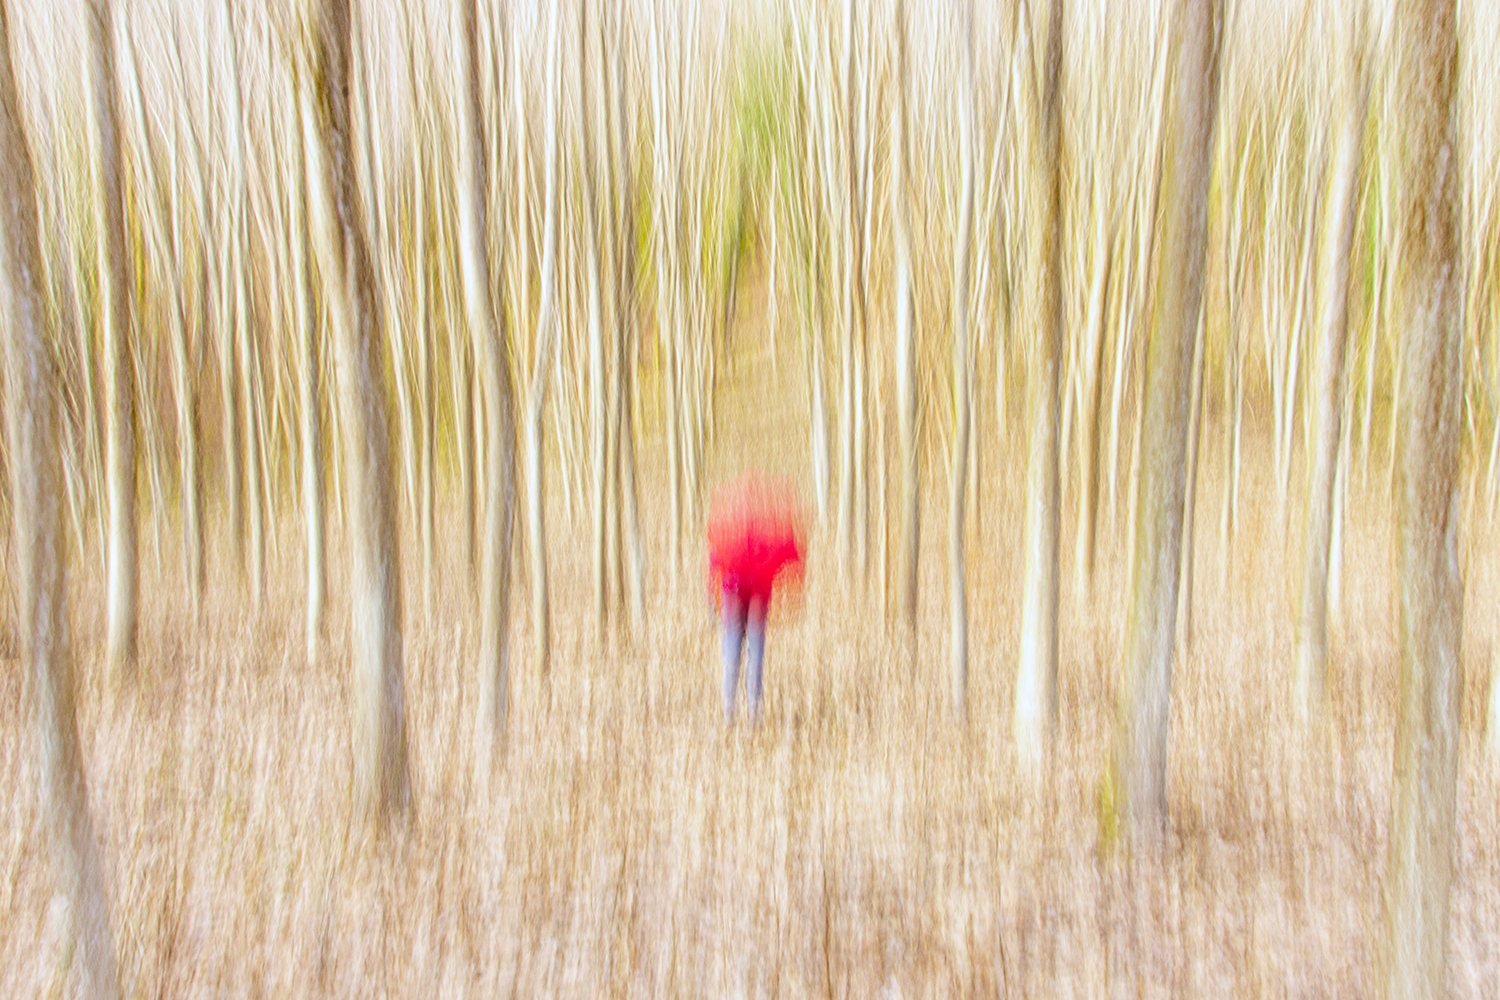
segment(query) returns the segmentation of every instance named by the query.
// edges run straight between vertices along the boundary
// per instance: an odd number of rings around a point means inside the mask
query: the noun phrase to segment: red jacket
[[[747,599],[757,596],[768,602],[779,578],[800,572],[805,555],[802,522],[793,490],[785,483],[772,481],[750,471],[716,491],[711,501],[707,525],[710,585],[718,592],[728,589]]]

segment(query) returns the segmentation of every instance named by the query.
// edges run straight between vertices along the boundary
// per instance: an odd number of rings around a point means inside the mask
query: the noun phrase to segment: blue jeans
[[[722,594],[723,664],[724,701],[726,722],[733,724],[742,642],[746,649],[746,690],[748,709],[752,721],[759,723],[762,697],[762,669],[765,637],[766,603],[762,597],[744,597],[736,590],[726,587]]]

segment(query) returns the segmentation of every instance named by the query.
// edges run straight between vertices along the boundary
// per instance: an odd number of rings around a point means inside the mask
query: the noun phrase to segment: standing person
[[[746,651],[746,696],[751,719],[758,724],[761,713],[763,660],[767,614],[774,587],[800,575],[805,551],[801,518],[793,489],[783,482],[770,480],[751,470],[715,492],[711,503],[707,526],[710,586],[721,607],[724,709],[727,723],[733,724],[742,646]]]

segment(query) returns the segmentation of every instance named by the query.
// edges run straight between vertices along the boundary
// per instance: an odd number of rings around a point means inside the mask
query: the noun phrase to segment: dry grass
[[[174,548],[144,565],[141,676],[118,696],[101,689],[102,581],[97,571],[75,574],[74,613],[84,744],[95,813],[103,832],[123,979],[131,996],[1205,996],[1365,996],[1369,991],[1371,925],[1378,918],[1390,781],[1396,635],[1390,506],[1373,486],[1352,503],[1343,598],[1336,610],[1330,724],[1321,738],[1299,738],[1290,715],[1290,549],[1275,515],[1266,428],[1254,428],[1244,514],[1230,572],[1220,583],[1220,459],[1205,452],[1195,644],[1173,680],[1172,840],[1165,858],[1101,858],[1094,795],[1113,715],[1114,665],[1124,614],[1123,532],[1108,532],[1093,595],[1063,592],[1062,726],[1048,786],[1036,793],[1012,775],[1007,710],[1019,615],[1020,455],[987,456],[973,563],[971,723],[959,728],[946,713],[941,484],[930,477],[919,662],[910,670],[884,623],[875,591],[833,583],[831,543],[818,543],[803,608],[770,637],[765,728],[725,730],[720,717],[713,620],[691,571],[675,595],[664,571],[664,503],[644,504],[653,563],[648,633],[600,647],[589,619],[586,550],[560,506],[552,519],[556,646],[549,708],[523,668],[513,691],[513,723],[504,770],[488,785],[473,782],[468,731],[477,635],[456,536],[445,538],[437,615],[422,622],[419,579],[407,577],[407,666],[414,814],[377,841],[352,826],[349,666],[338,651],[312,669],[303,664],[300,548],[285,525],[265,608],[252,612],[221,565],[200,630],[189,621]],[[1459,833],[1450,954],[1452,996],[1480,998],[1500,993],[1500,821],[1494,776],[1476,741],[1490,647],[1496,642],[1494,529],[1481,520],[1472,527]],[[63,906],[53,901],[33,774],[28,700],[13,660],[0,676],[0,794],[10,805],[0,839],[0,995],[72,996]],[[727,379],[711,480],[748,461],[801,473],[805,455],[803,382],[787,371],[779,408],[757,426],[732,421],[771,386],[767,352],[747,339]],[[647,500],[662,496],[658,440],[646,442]],[[330,650],[344,649],[342,608],[335,602]],[[526,664],[530,638],[518,623],[515,663]]]

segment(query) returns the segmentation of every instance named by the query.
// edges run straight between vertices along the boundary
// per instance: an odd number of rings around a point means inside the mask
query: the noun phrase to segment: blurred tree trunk
[[[107,663],[115,678],[135,667],[138,605],[138,529],[136,515],[136,445],[132,316],[134,289],[126,248],[120,144],[116,112],[115,29],[112,5],[106,0],[95,0],[89,7],[94,95],[93,102],[101,144],[102,216],[99,220],[102,243],[100,282],[107,446],[108,536],[107,580]]]
[[[1303,567],[1295,652],[1296,704],[1304,723],[1320,714],[1325,700],[1331,545],[1334,529],[1336,476],[1343,429],[1341,425],[1344,397],[1351,253],[1358,221],[1359,173],[1368,107],[1369,76],[1364,67],[1364,34],[1353,31],[1343,75],[1348,91],[1336,127],[1334,154],[1325,197],[1326,211],[1321,229],[1317,279],[1319,328],[1317,332],[1310,399],[1314,412],[1302,556]]]
[[[603,304],[603,228],[600,224],[599,164],[605,155],[604,123],[603,36],[601,28],[590,29],[589,0],[579,3],[582,162],[581,169],[585,222],[585,280],[587,295],[589,429],[590,433],[590,491],[592,502],[592,577],[596,635],[602,640],[607,622],[606,531],[609,504],[607,463],[608,453],[608,416]]]
[[[891,185],[894,208],[896,367],[900,449],[900,550],[897,590],[901,619],[910,643],[911,667],[915,670],[916,650],[920,537],[920,456],[917,445],[918,405],[915,325],[907,169],[908,164],[907,99],[909,84],[906,7],[905,0],[895,0],[896,94],[892,107]]]
[[[349,0],[323,0],[318,30],[320,105],[315,116],[304,108],[306,128],[316,120],[322,136],[304,133],[314,205],[318,212],[315,245],[327,286],[345,455],[346,508],[351,555],[352,658],[357,704],[356,789],[368,813],[378,821],[407,808],[409,795],[405,723],[400,578],[393,492],[393,463],[374,269],[355,179],[355,160],[349,108],[351,51],[354,33]]]
[[[457,106],[458,179],[457,200],[464,299],[469,331],[478,361],[486,415],[486,508],[481,561],[481,739],[489,739],[492,753],[502,746],[508,707],[510,563],[515,487],[515,424],[508,341],[493,312],[491,273],[486,251],[490,197],[485,150],[477,0],[466,0],[462,10],[464,77],[467,89]]]
[[[970,306],[974,188],[972,28],[972,0],[964,0],[959,31],[962,63],[958,95],[958,122],[961,187],[958,217],[954,235],[954,275],[952,315],[952,380],[954,404],[954,432],[951,457],[950,536],[950,676],[952,708],[959,719],[967,717],[968,645],[968,611],[966,585],[965,511],[971,414],[969,360],[971,325]]]
[[[549,13],[545,74],[546,103],[544,180],[545,184],[540,303],[526,426],[528,521],[531,547],[532,611],[535,665],[542,693],[546,691],[550,665],[549,602],[545,528],[544,427],[547,385],[560,322],[557,282],[559,173],[558,160],[559,105],[561,100],[559,0],[554,0]]]
[[[108,999],[120,995],[100,858],[91,823],[75,707],[75,679],[69,641],[67,607],[67,541],[63,521],[64,503],[55,360],[48,339],[33,165],[26,139],[9,43],[8,4],[0,3],[0,236],[3,240],[4,279],[9,290],[4,332],[8,448],[21,653],[34,697],[39,770],[55,887],[68,900],[73,937],[81,944],[87,978],[82,995]],[[107,12],[96,8],[100,29],[108,24]]]
[[[615,126],[617,153],[615,184],[617,257],[615,378],[617,382],[615,398],[616,451],[619,503],[623,504],[621,533],[626,560],[620,571],[627,596],[631,627],[638,635],[644,627],[644,554],[639,519],[636,477],[634,416],[636,343],[634,315],[635,264],[635,181],[632,158],[631,109],[628,87],[629,30],[627,5],[620,2],[616,12],[618,30],[614,85],[617,107]]]
[[[1403,341],[1402,388],[1397,413],[1397,494],[1399,531],[1400,661],[1390,843],[1384,902],[1384,936],[1378,956],[1377,995],[1390,998],[1438,998],[1446,996],[1446,957],[1456,811],[1460,703],[1462,694],[1461,645],[1464,585],[1460,560],[1463,334],[1459,208],[1463,181],[1459,167],[1457,6],[1454,0],[1406,0],[1397,6],[1394,38],[1401,41],[1398,76],[1407,95],[1397,127],[1401,256],[1399,289]]]
[[[308,220],[309,184],[302,142],[289,142],[297,188],[292,199],[292,248],[296,332],[300,350],[298,378],[302,480],[302,503],[307,552],[306,660],[310,664],[315,663],[323,632],[326,583],[325,499],[321,418],[318,387],[320,380],[320,323],[314,295],[313,276],[306,249],[311,243]],[[307,126],[300,98],[295,103],[298,134],[305,134]],[[297,85],[299,96],[304,86],[300,80]]]
[[[1181,0],[1173,28],[1176,71],[1173,83],[1166,176],[1173,190],[1162,201],[1161,261],[1146,364],[1132,592],[1123,655],[1111,771],[1112,808],[1122,812],[1134,839],[1155,847],[1165,834],[1167,815],[1167,747],[1171,674],[1178,596],[1193,349],[1199,318],[1206,256],[1207,208],[1218,88],[1220,0]]]
[[[1060,488],[1059,392],[1065,317],[1062,293],[1063,251],[1061,97],[1064,29],[1062,0],[1051,0],[1045,58],[1039,143],[1033,141],[1035,172],[1041,176],[1040,191],[1029,199],[1032,205],[1028,284],[1040,330],[1034,362],[1029,369],[1027,504],[1025,510],[1025,572],[1019,660],[1014,697],[1014,729],[1018,756],[1040,777],[1040,764],[1057,722],[1057,691]]]
[[[172,301],[166,310],[171,342],[173,390],[179,452],[179,489],[183,539],[183,571],[195,619],[200,612],[204,583],[196,389],[193,382],[197,366],[188,331],[186,282],[183,277],[187,270],[177,141],[172,136],[166,139],[166,184],[161,183],[161,152],[150,131],[145,116],[146,98],[130,41],[121,50],[118,66],[120,98],[128,103],[132,127],[140,137],[139,165],[143,195],[159,200],[140,212],[149,226],[152,248],[172,287]],[[175,266],[180,270],[174,275],[170,269]]]

